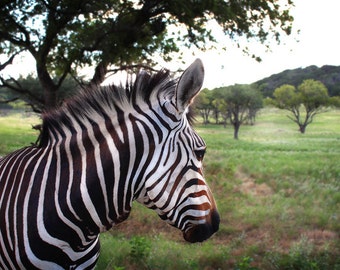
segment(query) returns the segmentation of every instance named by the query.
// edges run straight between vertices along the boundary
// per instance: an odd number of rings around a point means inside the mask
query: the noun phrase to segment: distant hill
[[[274,90],[284,84],[288,84],[292,85],[297,86],[302,83],[303,80],[308,79],[312,79],[321,81],[327,88],[330,96],[340,96],[340,66],[334,66],[326,65],[319,68],[319,67],[313,65],[305,68],[299,68],[291,70],[286,70],[280,73],[272,75],[271,76],[258,81],[254,83],[260,88],[265,98],[266,97],[271,97]]]

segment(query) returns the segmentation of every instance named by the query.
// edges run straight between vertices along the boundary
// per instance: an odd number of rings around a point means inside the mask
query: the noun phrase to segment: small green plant
[[[141,236],[135,236],[131,238],[129,242],[131,247],[130,256],[133,262],[138,264],[142,263],[142,264],[146,265],[147,258],[149,257],[151,249],[151,245],[150,241],[146,238]]]
[[[236,263],[236,265],[234,269],[235,270],[258,270],[258,268],[251,265],[252,261],[253,263],[253,258],[252,258],[248,256],[243,256],[245,257],[242,257],[240,261]]]

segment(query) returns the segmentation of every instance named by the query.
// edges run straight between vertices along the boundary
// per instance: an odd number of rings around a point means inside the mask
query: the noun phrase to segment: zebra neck
[[[62,168],[60,173],[64,189],[64,197],[68,198],[67,209],[78,208],[74,213],[80,213],[79,217],[86,225],[90,234],[109,229],[112,225],[123,221],[129,214],[133,199],[137,197],[142,188],[150,164],[156,164],[159,160],[159,156],[162,150],[156,147],[161,144],[166,138],[170,128],[167,122],[162,122],[155,110],[144,110],[139,107],[135,107],[136,111],[116,111],[113,118],[103,117],[94,114],[91,122],[89,118],[70,117],[69,125],[60,125],[54,128],[50,127],[50,134],[49,147],[54,150]]]
[[[55,130],[51,133],[49,145],[45,148],[53,153],[53,159],[56,166],[56,173],[60,182],[57,193],[59,198],[56,200],[61,202],[61,211],[73,222],[83,228],[85,234],[89,235],[93,235],[110,228],[115,224],[120,222],[127,218],[131,208],[132,199],[134,190],[128,183],[127,178],[132,173],[129,167],[130,159],[130,148],[132,144],[127,139],[124,128],[117,128],[111,120],[109,123],[102,122],[91,125],[87,125],[74,123],[73,130],[64,127],[62,131]]]

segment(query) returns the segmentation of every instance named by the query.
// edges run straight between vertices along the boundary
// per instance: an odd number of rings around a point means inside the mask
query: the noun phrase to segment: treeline
[[[274,90],[272,98],[268,97],[264,99],[261,91],[256,84],[246,85],[236,85],[218,88],[211,90],[203,89],[196,100],[196,109],[201,115],[204,124],[209,123],[211,118],[217,124],[224,124],[225,127],[229,123],[234,127],[234,138],[238,139],[239,128],[243,124],[247,123],[253,125],[255,122],[257,112],[262,108],[264,103],[271,105],[289,112],[288,118],[297,124],[301,133],[305,133],[306,127],[313,122],[315,115],[323,112],[329,107],[340,107],[340,96],[329,96],[327,88],[321,81],[311,79],[307,79],[297,86],[288,84],[284,84]]]
[[[299,68],[290,70],[286,70],[280,73],[272,75],[266,78],[260,80],[254,83],[255,87],[257,87],[262,93],[264,97],[273,97],[275,89],[285,84],[292,85],[296,87],[301,84],[304,80],[309,79],[313,79],[321,82],[325,85],[328,90],[329,97],[340,96],[340,66],[325,65],[320,68],[314,65],[308,67],[304,68]]]

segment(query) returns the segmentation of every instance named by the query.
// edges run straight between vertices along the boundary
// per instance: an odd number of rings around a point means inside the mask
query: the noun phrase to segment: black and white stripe
[[[151,75],[143,72],[138,75],[134,84],[126,90],[114,86],[89,90],[85,93],[68,101],[58,110],[45,114],[43,120],[43,130],[40,145],[19,150],[0,160],[0,269],[93,269],[99,254],[99,233],[107,230],[128,217],[133,199],[156,211],[162,219],[183,231],[184,237],[187,241],[194,242],[205,240],[218,230],[219,220],[214,199],[202,175],[202,161],[206,145],[191,127],[187,117],[188,107],[201,88],[203,80],[203,67],[200,60],[196,60],[182,75],[179,80],[170,80],[167,70]]]

